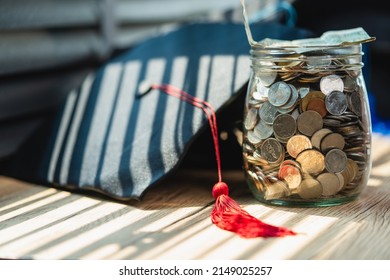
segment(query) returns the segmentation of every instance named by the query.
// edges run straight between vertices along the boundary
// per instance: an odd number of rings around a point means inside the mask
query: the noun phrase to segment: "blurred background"
[[[242,12],[239,0],[60,0],[0,0],[0,163],[13,155],[18,148],[39,125],[54,113],[71,89],[79,85],[88,72],[98,67],[112,57],[130,49],[144,40],[168,32],[186,24],[197,22],[233,22],[242,23]],[[308,30],[315,36],[321,35],[324,31],[351,28],[361,26],[372,36],[377,37],[376,41],[365,46],[365,77],[374,106],[373,119],[377,125],[373,127],[384,132],[389,131],[390,109],[390,97],[387,92],[387,79],[390,63],[390,11],[386,2],[377,0],[368,1],[354,0],[336,1],[332,0],[320,1],[298,0],[294,1],[262,0],[246,0],[250,23],[269,22]],[[204,140],[200,139],[198,147],[209,141],[208,134]],[[196,144],[193,150],[197,151]]]

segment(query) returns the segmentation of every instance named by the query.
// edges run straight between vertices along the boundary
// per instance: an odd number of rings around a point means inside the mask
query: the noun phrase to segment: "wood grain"
[[[211,189],[216,180],[214,171],[179,169],[177,173],[151,189],[141,201],[117,202],[98,195],[87,193],[76,193],[34,185],[4,177],[0,178],[0,258],[31,259],[390,259],[390,139],[376,134],[373,143],[373,170],[367,187],[357,200],[350,203],[338,206],[321,208],[297,208],[275,207],[260,204],[252,196],[247,188],[242,172],[238,170],[225,171],[224,177],[231,189],[231,195],[250,213],[266,222],[291,228],[300,233],[296,236],[264,239],[243,239],[229,232],[222,231],[210,223],[210,213],[213,203]]]

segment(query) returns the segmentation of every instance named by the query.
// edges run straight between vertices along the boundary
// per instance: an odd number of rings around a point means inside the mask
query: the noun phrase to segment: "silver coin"
[[[348,159],[346,155],[342,150],[336,149],[332,149],[326,154],[325,159],[325,167],[327,171],[333,173],[337,173],[341,172],[346,168]]]
[[[273,84],[270,88],[268,93],[269,101],[273,106],[279,107],[285,105],[289,100],[291,96],[291,89],[287,83],[281,81]]]
[[[276,116],[277,115],[279,114],[277,108],[274,106],[268,101],[264,103],[263,103],[259,110],[259,113],[260,119],[269,124],[273,124],[273,122]]]
[[[272,163],[278,162],[282,157],[283,153],[284,155],[284,150],[281,144],[276,139],[272,138],[267,138],[263,143],[260,148],[262,157],[269,162]]]
[[[255,126],[257,122],[258,116],[258,111],[256,108],[252,108],[250,109],[249,109],[244,122],[244,126],[246,130],[252,130]]]
[[[256,84],[256,90],[253,94],[253,98],[255,98],[257,97],[263,99],[268,97],[269,88],[265,86],[259,81]],[[255,96],[256,94],[256,97]]]
[[[339,76],[335,75],[328,75],[330,76],[323,77],[320,82],[320,86],[321,92],[322,92],[326,95],[330,94],[332,92],[336,91],[343,92],[344,88],[344,84],[342,79]]]
[[[286,113],[290,112],[295,109],[295,106],[297,102],[299,95],[297,90],[295,86],[291,85],[289,85],[289,86],[291,90],[291,96],[288,102],[284,105],[279,107],[278,110],[278,111],[282,113]]]
[[[347,101],[346,97],[344,93],[339,91],[333,91],[326,96],[325,101],[325,106],[328,112],[333,115],[340,115],[344,113],[346,111],[347,107]]]
[[[277,72],[275,71],[270,70],[271,68],[276,66],[276,64],[272,62],[268,61],[261,61],[260,64],[260,68],[262,68],[258,73],[257,75],[259,79],[260,82],[265,86],[269,86],[275,82],[277,76]]]
[[[262,120],[260,120],[254,128],[253,130],[254,134],[262,140],[263,140],[269,137],[273,134],[273,126],[268,124]]]
[[[310,87],[306,86],[303,86],[299,88],[298,91],[300,98],[303,99],[310,91]]]
[[[254,145],[259,144],[262,140],[261,138],[254,133],[254,131],[248,131],[247,134],[247,138],[250,143]]]

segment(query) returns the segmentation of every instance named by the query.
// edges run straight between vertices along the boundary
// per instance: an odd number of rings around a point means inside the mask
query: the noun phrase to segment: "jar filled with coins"
[[[371,166],[371,127],[367,93],[362,72],[362,44],[358,43],[308,47],[303,44],[292,46],[285,45],[268,47],[261,44],[251,46],[251,64],[252,72],[248,88],[243,119],[243,159],[246,178],[251,191],[259,201],[275,205],[296,206],[326,206],[337,205],[356,199],[367,184]]]

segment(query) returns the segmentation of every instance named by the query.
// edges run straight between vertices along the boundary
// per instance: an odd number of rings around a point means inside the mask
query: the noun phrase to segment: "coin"
[[[285,164],[281,165],[278,174],[279,178],[286,181],[290,190],[294,190],[297,189],[300,184],[302,180],[302,178],[300,170],[295,165]]]
[[[324,100],[323,100],[319,98],[315,98],[311,100],[310,100],[307,106],[307,110],[310,110],[318,112],[321,116],[321,117],[325,117],[327,113]]]
[[[288,84],[282,81],[272,84],[272,85],[269,90],[268,94],[269,100],[270,103],[275,106],[278,107],[285,105],[289,100],[291,96],[291,89]]]
[[[303,171],[312,175],[316,175],[322,172],[325,168],[325,160],[324,155],[320,152],[316,150],[312,149],[308,150],[303,151],[296,157],[296,161],[300,163],[301,166]]]
[[[326,153],[325,160],[325,164],[326,170],[333,173],[337,173],[341,172],[346,168],[347,164],[347,157],[345,153],[341,150],[337,149],[333,149]]]
[[[261,61],[260,63],[260,67],[262,67],[262,70],[257,73],[259,80],[264,86],[269,86],[275,82],[277,76],[277,72],[272,70],[269,70],[276,66],[276,64],[272,62],[268,61]]]
[[[294,158],[296,158],[298,154],[305,150],[310,149],[312,148],[312,144],[309,138],[303,135],[295,135],[288,140],[287,145],[287,150],[288,154]]]
[[[284,182],[279,180],[275,182],[267,186],[267,187],[264,193],[264,198],[265,200],[278,199],[282,198],[288,195],[289,193],[288,187],[286,182]]]
[[[321,183],[317,180],[313,178],[305,178],[301,183],[298,188],[298,194],[301,198],[306,199],[312,199],[321,197],[323,190]]]
[[[340,115],[344,113],[346,111],[347,107],[347,102],[346,97],[344,93],[339,91],[333,91],[326,96],[325,101],[325,106],[328,112],[333,115]]]
[[[300,88],[299,86],[298,92],[300,97],[303,98],[310,92],[310,87],[308,86],[301,86]]]
[[[260,120],[254,128],[253,130],[254,134],[262,140],[263,140],[269,137],[273,134],[273,127],[262,120]]]
[[[298,99],[299,95],[297,90],[293,85],[289,85],[289,86],[291,90],[291,96],[288,102],[284,105],[279,107],[278,110],[279,112],[284,113],[291,112],[295,107],[295,105]]]
[[[288,139],[293,136],[296,132],[297,125],[295,120],[291,115],[287,114],[280,114],[274,119],[273,128],[276,137],[284,139]]]
[[[263,184],[259,179],[259,178],[256,173],[250,170],[248,170],[247,173],[257,189],[259,191],[263,192],[265,190],[265,186]]]
[[[304,111],[297,119],[297,126],[299,131],[303,134],[307,136],[312,136],[315,132],[323,127],[323,120],[320,114],[314,111]]]
[[[340,189],[338,190],[342,190],[345,186],[345,181],[343,175],[342,177],[342,173],[336,173],[334,174],[338,177],[340,185]]]
[[[323,189],[322,191],[322,195],[325,196],[330,196],[334,195],[341,190],[340,181],[337,175],[333,173],[322,173],[316,178],[321,184]]]
[[[269,88],[263,84],[260,80],[261,79],[257,79],[256,86],[256,91],[253,93],[253,97],[256,99],[262,100],[269,97],[268,96]],[[256,93],[256,98],[255,96]]]
[[[357,86],[356,80],[350,76],[348,75],[346,75],[344,79],[344,91],[347,92],[352,92],[356,90]]]
[[[345,143],[344,137],[341,134],[337,133],[331,133],[323,137],[320,145],[321,149],[322,152],[326,153],[330,150],[336,148],[342,150],[344,149]]]
[[[276,139],[272,138],[267,138],[263,143],[260,148],[261,154],[264,159],[271,163],[275,163],[279,161],[283,155],[284,151],[284,150],[281,144]]]
[[[252,109],[248,110],[244,123],[244,125],[245,129],[250,130],[252,130],[255,126],[257,122],[258,114],[258,110],[254,108],[250,108]]]
[[[247,138],[250,143],[254,145],[259,144],[262,140],[261,138],[256,135],[253,131],[248,131],[247,134]]]
[[[341,172],[342,177],[343,175],[344,181],[344,187],[348,185],[351,181],[353,181],[357,174],[359,170],[357,164],[353,161],[354,160],[348,159],[346,168]]]
[[[334,91],[343,92],[344,88],[344,84],[342,79],[339,76],[335,75],[328,75],[330,76],[323,77],[320,82],[320,88],[322,92],[326,95],[327,95]]]
[[[320,91],[311,91],[303,98],[300,104],[301,111],[306,111],[307,109],[308,103],[312,100],[318,98],[323,100],[325,99],[325,95]]]
[[[278,113],[277,108],[267,101],[268,102],[263,103],[259,110],[259,113],[260,119],[264,120],[267,124],[273,124],[274,119]]]
[[[362,103],[360,95],[358,92],[354,92],[350,94],[348,100],[348,106],[353,113],[360,117],[362,116]]]
[[[324,128],[317,131],[312,135],[311,140],[312,146],[318,149],[318,150],[322,149],[320,147],[320,144],[323,138],[327,135],[333,132],[330,129]]]

